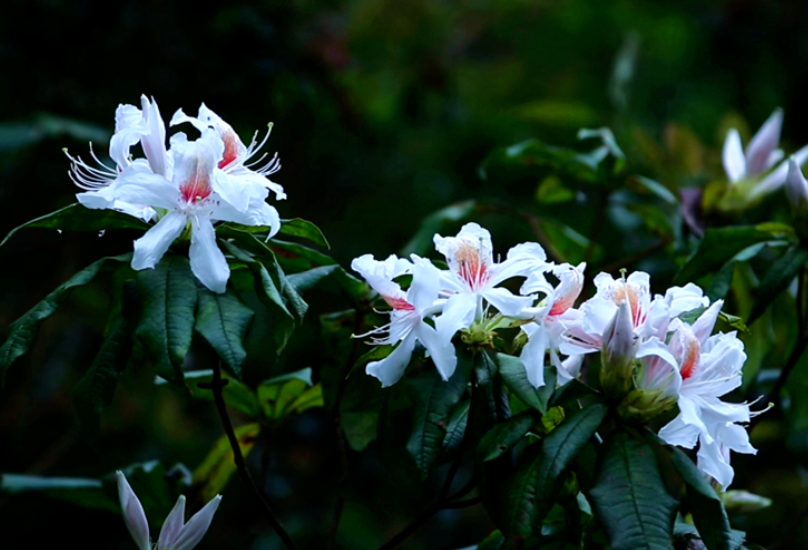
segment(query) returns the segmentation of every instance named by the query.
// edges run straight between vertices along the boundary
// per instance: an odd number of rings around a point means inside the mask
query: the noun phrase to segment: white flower
[[[280,162],[276,153],[263,167],[253,168],[265,158],[265,154],[249,163],[266,142],[270,134],[269,130],[260,143],[256,141],[257,134],[253,138],[249,146],[245,145],[232,127],[203,103],[199,109],[197,118],[188,116],[180,109],[172,116],[170,126],[188,122],[202,132],[209,128],[215,129],[224,144],[224,151],[217,167],[222,170],[226,176],[219,192],[229,202],[241,210],[246,208],[248,196],[244,189],[253,190],[254,193],[261,193],[257,189],[266,188],[274,192],[277,200],[286,199],[283,187],[267,178],[281,169]]]
[[[804,217],[808,212],[808,183],[805,178],[800,167],[794,159],[790,158],[788,162],[788,171],[786,181],[786,193],[792,212],[795,217]]]
[[[444,306],[442,315],[436,319],[436,328],[442,339],[450,339],[460,329],[467,328],[476,320],[481,320],[485,313],[485,303],[492,305],[503,315],[509,317],[520,317],[525,309],[532,305],[534,297],[515,295],[505,288],[496,288],[502,282],[515,276],[527,276],[530,272],[549,269],[544,250],[537,243],[524,243],[510,249],[505,262],[494,263],[490,233],[475,223],[469,223],[463,226],[456,237],[443,237],[437,234],[433,237],[436,249],[444,255],[449,266],[449,271],[441,271],[441,291],[448,299]]]
[[[759,178],[783,159],[784,154],[782,150],[778,148],[783,120],[783,113],[782,109],[776,109],[753,137],[744,152],[739,132],[734,128],[729,130],[723,148],[722,158],[725,171],[730,182],[734,183],[744,179]],[[770,173],[761,179],[750,192],[750,198],[775,190],[785,183],[788,171],[788,163],[782,162]],[[808,145],[798,151],[793,155],[798,165],[802,165],[808,158]]]
[[[542,271],[533,271],[519,290],[522,295],[543,295],[537,307],[524,309],[523,315],[530,315],[533,322],[522,326],[521,330],[527,335],[528,341],[521,351],[520,357],[526,369],[529,382],[536,388],[544,386],[544,356],[549,352],[551,363],[557,370],[559,384],[564,385],[577,375],[580,361],[562,362],[558,355],[558,348],[567,323],[577,322],[581,315],[580,311],[571,308],[583,288],[585,263],[576,267],[566,264],[548,267],[550,271],[559,279],[559,283],[554,287],[547,281]]]
[[[180,495],[176,504],[167,517],[161,530],[156,546],[156,550],[190,550],[197,546],[207,531],[221,500],[221,496],[217,495],[185,523],[185,497]],[[148,523],[141,503],[121,471],[116,472],[120,504],[123,512],[125,523],[139,550],[152,550],[150,537]]]
[[[447,381],[455,370],[457,363],[456,353],[450,338],[440,338],[438,332],[424,320],[441,311],[441,306],[438,300],[441,273],[429,260],[413,256],[413,262],[391,256],[382,262],[374,260],[373,256],[368,254],[352,260],[352,268],[363,276],[366,280],[392,308],[389,324],[367,333],[384,335],[373,342],[377,345],[397,345],[390,355],[381,360],[368,363],[366,372],[380,380],[383,387],[388,387],[400,380],[410,361],[416,342],[420,342],[428,351],[442,378]],[[393,279],[406,274],[412,274],[412,283],[406,293],[401,288]]]
[[[736,404],[724,402],[718,399],[741,385],[741,370],[746,358],[742,343],[734,332],[711,335],[723,302],[717,300],[692,325],[676,320],[670,325],[673,330],[668,347],[676,361],[681,379],[678,395],[679,415],[659,431],[660,437],[670,444],[690,448],[699,443],[698,466],[701,470],[714,478],[726,489],[733,480],[733,470],[729,464],[729,451],[754,454],[756,450],[750,445],[747,431],[736,423],[747,423],[751,416],[748,403]]]

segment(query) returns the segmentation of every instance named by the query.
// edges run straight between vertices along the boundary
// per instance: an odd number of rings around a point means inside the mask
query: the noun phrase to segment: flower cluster
[[[600,352],[600,389],[626,419],[646,421],[678,405],[679,414],[658,433],[667,443],[693,449],[698,442],[698,467],[726,488],[732,483],[733,471],[729,463],[729,451],[755,453],[741,424],[750,420],[749,404],[724,403],[720,398],[739,386],[745,357],[743,345],[734,332],[712,335],[723,301],[711,303],[700,288],[693,284],[668,289],[664,295],[650,293],[650,275],[639,271],[617,279],[603,272],[595,277],[596,294],[578,307],[573,307],[583,287],[585,265],[558,264],[547,260],[544,250],[537,243],[523,243],[510,250],[504,262],[494,262],[490,233],[475,223],[468,223],[456,237],[434,236],[435,248],[444,255],[449,270],[441,270],[429,260],[413,255],[410,260],[392,256],[381,262],[368,255],[355,259],[351,267],[362,275],[391,308],[389,324],[371,331],[375,344],[396,346],[387,358],[369,363],[365,371],[389,387],[402,377],[418,341],[426,349],[444,380],[452,376],[458,360],[453,339],[459,333],[461,342],[480,347],[493,347],[493,330],[519,326],[522,336],[514,341],[527,339],[519,354],[533,387],[545,386],[544,369],[547,360],[557,371],[560,386],[581,376],[585,355]],[[517,294],[499,285],[517,277],[522,283]],[[405,275],[412,277],[406,292],[395,279]]]
[[[267,177],[281,168],[276,155],[262,166],[257,167],[265,157],[254,158],[270,133],[259,143],[255,139],[246,147],[231,126],[203,104],[194,118],[178,110],[171,119],[170,126],[189,122],[201,135],[192,142],[184,132],[173,133],[166,148],[166,127],[155,101],[142,96],[140,109],[132,105],[119,105],[115,117],[115,132],[110,141],[109,154],[116,165],[112,167],[103,164],[91,149],[91,154],[97,165],[87,164],[79,157],[71,157],[70,175],[75,184],[85,190],[76,197],[87,208],[116,210],[155,224],[134,245],[132,268],[136,270],[154,268],[175,240],[183,236],[190,236],[189,258],[193,273],[208,288],[219,293],[224,293],[229,274],[227,261],[216,243],[214,223],[222,221],[251,226],[267,226],[270,237],[281,228],[277,211],[265,201],[271,190],[277,199],[286,198],[282,187]],[[146,158],[131,158],[130,149],[139,143]]]

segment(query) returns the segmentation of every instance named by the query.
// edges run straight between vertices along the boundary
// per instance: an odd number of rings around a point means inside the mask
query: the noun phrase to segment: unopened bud
[[[788,171],[785,186],[787,196],[795,223],[795,228],[800,235],[804,237],[808,236],[808,185],[800,167],[792,156],[788,161]]]
[[[645,424],[660,414],[673,407],[677,402],[676,398],[671,396],[661,389],[653,390],[635,388],[629,392],[627,396],[623,399],[618,407],[618,414],[627,421],[641,424]]]
[[[732,490],[724,492],[721,496],[724,505],[728,513],[733,514],[749,514],[769,507],[772,503],[771,499],[742,490]]]
[[[601,364],[600,379],[604,392],[609,396],[615,399],[621,399],[631,390],[633,378],[635,337],[630,308],[627,299],[620,304],[617,311],[605,330],[603,336],[603,346],[601,352]]]

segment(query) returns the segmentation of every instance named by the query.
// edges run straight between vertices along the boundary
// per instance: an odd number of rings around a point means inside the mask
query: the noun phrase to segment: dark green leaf
[[[523,171],[531,174],[541,171],[551,170],[562,176],[566,176],[578,181],[595,183],[601,180],[601,176],[597,170],[598,161],[593,157],[580,154],[574,150],[547,145],[536,139],[531,139],[511,146],[496,149],[489,154],[478,169],[478,173],[483,180],[488,179],[492,171],[502,169]],[[605,154],[600,156],[600,161],[609,152],[606,148]]]
[[[607,444],[606,452],[591,494],[598,516],[609,537],[613,550],[671,550],[673,546],[673,524],[678,505],[677,501],[668,494],[660,473],[656,458],[651,448],[642,442],[632,439],[626,433],[617,433]]]
[[[507,388],[525,403],[544,414],[547,410],[547,403],[552,396],[555,388],[556,376],[554,367],[545,368],[545,385],[537,389],[528,381],[526,369],[522,361],[517,357],[498,352],[497,357],[498,369]]]
[[[684,480],[687,488],[687,501],[695,523],[701,538],[709,550],[737,550],[739,545],[735,544],[732,534],[732,530],[722,500],[690,458],[678,448],[672,448],[672,460],[677,470]]]
[[[132,255],[124,255],[115,257],[104,258],[95,262],[72,277],[53,291],[47,297],[12,324],[5,342],[0,349],[0,382],[4,382],[6,371],[15,360],[27,352],[35,336],[40,322],[52,315],[74,288],[85,285],[92,281],[99,272],[110,267],[117,267],[117,263],[130,261]]]
[[[451,413],[465,392],[468,384],[470,373],[459,365],[457,369],[448,381],[444,381],[436,369],[429,368],[416,379],[410,382],[414,404],[414,416],[413,431],[407,444],[407,448],[423,477],[425,478],[437,460],[442,447]]]
[[[279,233],[308,240],[319,246],[330,248],[330,245],[322,232],[314,223],[298,218],[293,219],[283,220]]]
[[[196,282],[186,257],[166,255],[154,269],[140,270],[137,275],[138,293],[142,308],[138,328],[134,331],[136,336],[157,365],[157,371],[160,376],[175,383],[180,383],[182,379],[184,359],[190,347],[194,323],[194,313],[197,301]]]
[[[266,418],[274,420],[281,420],[290,415],[297,414],[311,407],[323,407],[322,387],[318,384],[312,387],[311,368],[306,368],[295,372],[276,377],[261,383],[257,389],[258,400]]]
[[[65,231],[99,231],[113,229],[138,229],[147,230],[150,226],[141,220],[126,214],[112,210],[88,209],[77,202],[59,210],[32,220],[15,228],[9,232],[0,244],[1,247],[19,230],[29,228],[47,228]]]
[[[469,217],[473,211],[477,204],[473,201],[465,201],[453,204],[434,212],[423,219],[419,228],[410,241],[401,249],[401,256],[407,256],[412,253],[422,255],[426,255],[429,251],[433,249],[433,238],[436,233],[440,233],[446,230],[451,224],[459,222]]]
[[[563,471],[599,428],[609,410],[605,405],[595,404],[580,410],[565,420],[544,439],[540,447],[537,445],[531,446],[522,458],[522,464],[508,484],[508,505],[506,531],[508,535],[529,537],[541,523],[552,505],[556,482]]]
[[[207,502],[223,491],[232,475],[236,470],[233,451],[226,434],[216,441],[206,457],[193,473],[193,486],[201,496],[202,501]],[[234,431],[237,438],[242,455],[246,458],[253,448],[261,430],[260,424],[254,423],[236,427]]]
[[[483,461],[487,461],[495,459],[512,448],[529,430],[534,421],[534,417],[530,411],[527,411],[518,415],[512,417],[494,426],[482,439],[477,447],[477,452],[481,457]]]
[[[13,495],[28,492],[38,492],[52,498],[56,498],[89,508],[105,510],[118,513],[119,505],[104,492],[102,482],[96,479],[84,478],[46,477],[29,475],[0,473],[0,495]]]
[[[252,417],[257,417],[260,411],[256,395],[249,387],[223,373],[222,377],[229,380],[222,390],[223,397],[226,403]],[[209,389],[201,389],[199,385],[209,385],[213,380],[213,370],[199,370],[185,373],[184,380],[188,390],[192,397],[210,401],[214,399],[213,392]],[[167,383],[163,378],[157,378],[156,384],[161,385]]]
[[[243,346],[243,339],[254,313],[251,309],[244,305],[234,293],[230,290],[223,294],[217,294],[205,289],[199,289],[199,308],[194,329],[207,340],[228,368],[229,372],[239,380],[241,376],[241,366],[246,357],[246,352]]]
[[[111,403],[113,394],[118,381],[127,365],[132,347],[130,329],[124,317],[119,317],[113,324],[92,364],[79,383],[75,388],[73,394],[76,401],[77,411],[82,424],[82,428],[87,432],[90,438],[96,437],[100,430],[100,416],[103,410]]]
[[[805,265],[808,260],[808,249],[796,245],[790,249],[772,265],[760,283],[757,298],[747,321],[748,326],[755,321],[766,309],[776,297],[786,289]]]
[[[761,224],[757,226],[744,226],[717,228],[708,228],[698,246],[676,276],[676,284],[682,284],[694,280],[721,267],[744,249],[759,243],[774,241],[781,241],[785,238],[791,236],[786,227],[774,224]]]
[[[705,292],[711,302],[721,299],[724,299],[729,292],[734,274],[736,261],[734,260],[724,265],[713,278]]]
[[[464,437],[468,421],[471,401],[468,399],[460,402],[453,410],[447,426],[446,432],[439,458],[439,462],[446,461],[453,457]]]

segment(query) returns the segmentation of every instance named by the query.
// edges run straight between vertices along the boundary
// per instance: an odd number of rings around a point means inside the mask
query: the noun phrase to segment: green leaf
[[[132,259],[130,254],[120,256],[104,258],[95,262],[72,277],[53,291],[48,296],[11,325],[5,342],[0,349],[0,383],[4,383],[6,371],[15,360],[27,352],[36,334],[40,322],[52,315],[56,310],[67,298],[72,290],[77,287],[83,286],[91,282],[100,271],[111,268],[110,263],[128,262]]]
[[[771,266],[760,284],[756,301],[747,321],[748,326],[762,314],[775,298],[787,288],[805,265],[808,260],[808,249],[796,245],[790,249]]]
[[[723,266],[713,278],[705,292],[711,302],[721,299],[724,299],[730,290],[735,269],[736,260],[732,260]]]
[[[217,294],[206,289],[199,289],[199,308],[194,329],[207,340],[228,368],[229,372],[239,380],[241,376],[241,366],[247,355],[243,345],[243,340],[254,313],[251,309],[244,305],[235,293],[228,289],[225,294]]]
[[[656,458],[651,448],[642,442],[632,439],[626,433],[619,433],[608,442],[604,458],[591,494],[600,521],[608,535],[613,550],[671,550],[673,546],[673,525],[678,503],[668,493],[661,477]]]
[[[138,218],[113,210],[88,209],[77,202],[64,208],[25,223],[11,230],[0,243],[1,247],[19,230],[29,228],[47,228],[65,231],[99,231],[113,229],[135,229],[148,230],[150,226]]]
[[[601,176],[598,172],[595,160],[570,149],[547,145],[536,139],[532,139],[504,148],[497,148],[490,153],[479,167],[478,173],[482,180],[487,180],[491,175],[492,171],[504,169],[511,171],[524,171],[531,174],[541,171],[545,172],[549,169],[562,176],[568,177],[581,182],[596,183],[601,181]]]
[[[182,381],[184,359],[191,345],[197,296],[196,283],[187,258],[167,255],[152,269],[141,270],[137,274],[138,293],[141,304],[140,322],[135,331],[136,338],[140,340],[147,352],[156,363],[158,375],[177,384]]]
[[[640,186],[666,203],[670,205],[678,205],[679,202],[676,196],[662,184],[645,176],[633,176],[632,181],[636,181]]]
[[[414,414],[413,431],[407,444],[407,448],[421,474],[425,478],[437,460],[443,444],[452,411],[466,391],[470,373],[459,366],[448,381],[444,381],[436,369],[429,368],[416,379],[409,382],[414,404]]]
[[[494,426],[481,440],[477,447],[477,453],[481,456],[483,461],[493,460],[509,450],[523,437],[527,434],[534,421],[533,416],[529,410],[518,415],[512,417]]]
[[[322,232],[314,223],[298,218],[293,219],[283,220],[279,233],[308,240],[319,246],[330,249],[330,245]]]
[[[119,504],[104,492],[102,481],[97,479],[83,478],[47,477],[29,475],[2,473],[0,477],[0,495],[13,495],[32,492],[41,493],[49,497],[63,500],[89,508],[105,510],[117,513],[119,509]]]
[[[445,435],[438,462],[443,462],[452,458],[459,447],[465,435],[468,422],[471,401],[467,399],[462,401],[453,409],[447,426]]]
[[[537,389],[528,381],[526,369],[522,361],[517,357],[498,352],[496,358],[499,372],[507,388],[526,404],[544,414],[547,410],[548,401],[552,397],[556,382],[555,367],[545,368],[545,385]]]
[[[421,255],[425,255],[434,248],[433,238],[436,233],[440,233],[446,230],[450,226],[468,218],[473,212],[476,206],[475,201],[465,201],[453,204],[434,212],[423,219],[419,228],[415,234],[407,244],[401,249],[401,256],[407,256],[412,253]]]
[[[684,480],[687,488],[687,501],[701,539],[709,550],[737,550],[728,517],[721,499],[690,458],[678,448],[672,448],[672,460],[675,467]]]
[[[110,405],[118,381],[127,365],[132,347],[132,342],[129,325],[122,316],[115,320],[91,366],[74,389],[73,393],[76,403],[77,411],[83,428],[88,434],[90,438],[96,438],[100,431],[100,416],[103,410]]]
[[[218,494],[222,493],[230,478],[236,470],[233,451],[226,434],[214,443],[213,447],[203,461],[193,473],[193,487],[201,496],[202,501],[207,502]],[[246,458],[254,447],[261,429],[260,424],[254,423],[237,427],[234,431],[239,443],[242,454]]]
[[[300,370],[270,379],[263,382],[257,388],[258,401],[266,418],[278,421],[294,414],[298,414],[309,408],[323,406],[322,388],[319,384],[312,386],[311,373],[311,367]]]
[[[227,379],[228,383],[223,388],[222,393],[226,403],[252,417],[259,416],[260,410],[256,394],[246,385],[223,373],[222,378]],[[212,390],[200,388],[199,384],[208,385],[213,381],[213,370],[200,370],[195,371],[185,372],[184,381],[187,388],[193,398],[214,401],[214,396]],[[163,385],[167,382],[159,377],[155,380],[156,385]]]
[[[756,226],[744,226],[717,228],[708,228],[698,246],[693,252],[677,275],[675,282],[680,285],[697,279],[701,276],[716,270],[745,249],[759,243],[774,241],[781,241],[790,235],[786,228],[775,224],[761,224]]]
[[[557,480],[563,471],[595,433],[603,421],[608,411],[607,406],[596,404],[585,407],[569,417],[556,428],[543,440],[542,444],[529,447],[522,459],[522,465],[516,471],[507,485],[508,495],[505,531],[507,535],[528,537],[539,527],[553,503]]]

